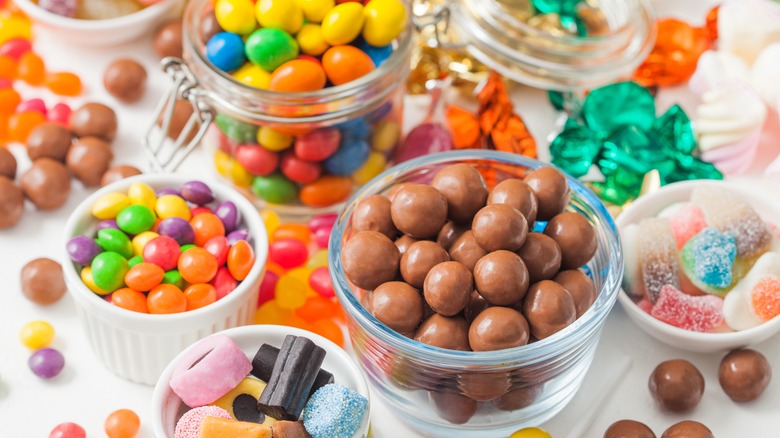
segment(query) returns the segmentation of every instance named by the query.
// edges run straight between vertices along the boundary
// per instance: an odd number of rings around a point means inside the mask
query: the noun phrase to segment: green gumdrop
[[[184,281],[181,275],[177,269],[174,269],[169,271],[165,272],[162,282],[164,284],[169,284],[174,285],[183,290],[184,288]]]
[[[561,168],[574,177],[580,177],[586,175],[602,147],[602,142],[592,130],[586,127],[576,127],[566,129],[557,136],[550,145],[550,151],[552,158],[552,163]]]
[[[91,266],[93,279],[96,285],[102,289],[107,291],[112,292],[120,288],[124,285],[124,278],[129,268],[126,258],[116,252],[108,251],[100,254],[94,258]]]
[[[297,58],[299,52],[299,48],[296,40],[287,33],[281,30],[272,28],[263,28],[255,31],[247,38],[245,46],[245,52],[248,59],[252,62],[268,72],[272,72],[281,65],[286,62]]]
[[[254,125],[238,120],[221,113],[216,115],[214,122],[221,132],[225,134],[227,137],[240,143],[256,143],[258,127]]]
[[[136,235],[149,230],[153,227],[157,216],[148,208],[142,205],[132,205],[123,209],[117,216],[116,220],[117,224],[121,230],[129,234]]]
[[[295,184],[280,174],[273,174],[268,176],[259,176],[255,178],[252,184],[252,192],[265,201],[274,204],[282,204],[291,202],[297,197],[297,188]]]
[[[105,251],[110,251],[116,253],[126,259],[127,259],[133,256],[133,249],[131,241],[123,231],[112,228],[106,228],[98,231],[96,241],[101,248]]]
[[[136,255],[128,260],[128,264],[129,268],[131,268],[143,262],[143,257],[140,255]]]
[[[655,121],[651,131],[657,141],[665,148],[687,154],[691,154],[697,146],[690,119],[685,112],[679,105],[676,104],[671,107]]]
[[[655,120],[655,102],[649,90],[634,82],[622,82],[605,86],[591,91],[586,98],[582,108],[582,116],[589,127],[604,137],[619,127],[626,125],[635,125],[643,131],[649,131],[652,127]]]

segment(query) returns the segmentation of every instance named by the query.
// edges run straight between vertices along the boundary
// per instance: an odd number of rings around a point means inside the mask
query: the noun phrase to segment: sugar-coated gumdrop
[[[671,325],[687,330],[701,332],[711,332],[719,327],[724,321],[722,309],[724,302],[721,298],[709,295],[694,297],[685,294],[671,285],[667,285],[662,288],[659,296],[650,313],[656,318]]]
[[[670,227],[676,241],[678,249],[681,249],[689,239],[693,237],[707,226],[703,212],[695,205],[691,203],[686,203],[674,214],[669,219]]]
[[[747,274],[725,297],[723,311],[726,322],[732,330],[745,330],[757,326],[764,321],[759,316],[759,310],[754,307],[757,302],[760,306],[772,303],[772,295],[777,300],[778,293],[773,286],[780,277],[780,254],[773,252],[762,254]],[[766,315],[768,312],[763,308],[760,312]],[[758,288],[758,297],[754,295]]]
[[[765,321],[772,319],[780,314],[780,278],[767,276],[762,278],[756,285],[752,292],[752,302],[753,308],[758,317]]]
[[[706,228],[686,243],[682,250],[682,263],[685,273],[692,282],[706,292],[721,294],[723,290],[732,284],[733,274],[732,269],[736,256],[737,249],[734,236],[729,232],[721,233],[713,228]]]
[[[639,242],[639,255],[640,267],[646,295],[651,302],[655,303],[663,286],[670,285],[679,290],[679,270],[677,258],[677,246],[671,231],[668,220],[659,218],[648,218],[640,221],[638,234]]]

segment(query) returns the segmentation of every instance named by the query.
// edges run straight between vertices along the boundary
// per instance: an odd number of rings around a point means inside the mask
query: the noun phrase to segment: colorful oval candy
[[[105,291],[111,292],[123,286],[124,282],[124,278],[129,269],[127,261],[124,257],[117,253],[109,251],[106,251],[96,256],[92,263],[91,268],[92,278],[96,286]]]
[[[236,151],[236,159],[250,174],[258,176],[264,176],[270,174],[277,168],[279,160],[278,154],[256,145],[240,145]]]
[[[246,63],[237,70],[232,73],[233,78],[240,82],[258,89],[268,89],[271,76],[268,72],[256,65],[251,63]]]
[[[306,21],[313,23],[320,23],[329,11],[335,7],[335,0],[295,0],[298,5],[301,9]]]
[[[155,232],[151,231],[146,231],[137,235],[132,239],[133,253],[134,256],[142,256],[144,248],[148,242],[159,236],[159,234]]]
[[[178,217],[188,221],[191,217],[191,211],[184,199],[175,195],[163,195],[158,198],[156,203],[155,210],[158,217],[162,219],[166,219],[172,217]]]
[[[245,241],[241,240],[230,248],[227,259],[227,265],[230,273],[236,280],[241,281],[245,279],[254,264],[255,256],[252,247]]]
[[[341,132],[337,129],[327,128],[329,129],[320,129],[296,138],[294,148],[296,156],[304,160],[313,161],[321,161],[326,159],[335,153],[338,149],[341,138]]]
[[[277,264],[285,269],[289,269],[301,266],[305,263],[308,257],[308,251],[304,243],[298,240],[292,239],[281,239],[270,244],[269,249],[269,260]]]
[[[352,177],[355,182],[360,185],[363,185],[381,173],[386,168],[386,159],[383,154],[376,152],[371,152],[366,161],[358,170],[353,173]]]
[[[265,126],[261,126],[257,132],[257,142],[266,149],[277,152],[289,148],[293,143],[293,138],[291,135],[280,132],[272,128]]]
[[[351,178],[332,175],[326,175],[317,180],[302,187],[300,191],[299,198],[303,204],[313,207],[322,207],[342,202],[347,199],[352,191],[353,185]]]
[[[267,176],[259,176],[255,178],[252,184],[252,189],[253,193],[263,200],[270,203],[277,204],[282,204],[290,202],[295,199],[297,192],[297,186],[279,173],[275,173]]]
[[[363,166],[370,154],[370,149],[364,140],[349,138],[344,138],[339,149],[334,154],[324,161],[324,167],[330,174],[337,175],[351,175]]]
[[[203,247],[207,251],[215,257],[219,266],[223,265],[227,262],[228,254],[230,248],[226,238],[223,236],[215,236],[207,241]]]
[[[124,209],[118,214],[116,219],[118,227],[123,231],[129,234],[136,235],[149,230],[155,225],[156,217],[152,210],[143,205],[130,205]]]
[[[385,46],[390,44],[403,30],[407,23],[407,13],[404,4],[398,0],[373,0],[364,7],[364,14],[365,20],[362,31],[362,36],[367,43],[376,46]]]
[[[324,54],[322,59],[323,67],[328,78],[334,85],[342,85],[357,79],[371,72],[375,68],[373,62],[369,56],[358,48],[351,46],[334,46],[327,50]]]
[[[299,48],[296,40],[283,30],[271,28],[263,28],[257,30],[250,35],[246,42],[245,50],[247,58],[252,62],[267,71],[273,71],[285,62],[295,59],[299,53]]]
[[[287,152],[282,157],[280,168],[283,174],[292,181],[303,184],[311,182],[317,179],[322,172],[322,165],[318,162],[303,160],[299,158],[292,152]]]
[[[255,7],[256,17],[261,26],[265,28],[273,28],[280,29],[290,34],[296,34],[303,24],[303,14],[301,9],[294,0],[257,0]]]
[[[134,182],[129,186],[127,195],[131,204],[135,204],[144,206],[152,210],[155,208],[156,202],[156,193],[152,187],[147,184],[140,182]]]
[[[309,61],[296,59],[285,63],[278,67],[271,76],[269,90],[281,92],[299,92],[314,91],[322,89],[328,80],[322,67]]]
[[[147,299],[146,295],[138,291],[128,288],[123,288],[114,292],[111,296],[111,303],[116,306],[129,310],[141,313],[149,313],[147,305]]]
[[[296,41],[297,41],[301,52],[308,55],[318,56],[324,53],[330,46],[324,39],[321,26],[317,24],[306,23],[296,35]],[[315,57],[313,60],[318,62]]]
[[[85,286],[93,292],[99,295],[103,296],[107,295],[112,292],[105,290],[101,288],[94,282],[94,278],[92,274],[92,268],[89,266],[82,268],[80,273],[80,277]]]
[[[125,258],[129,258],[133,256],[133,245],[127,235],[120,230],[111,228],[107,228],[98,231],[96,241],[99,246],[105,251],[111,251],[116,253]]]
[[[195,247],[183,252],[179,258],[178,263],[178,269],[184,280],[191,284],[200,283],[207,283],[211,281],[216,274],[219,267],[216,258],[203,248]]]
[[[214,237],[225,235],[225,227],[221,220],[215,215],[211,213],[204,213],[196,216],[191,219],[190,224],[193,229],[195,237],[194,242],[196,246],[204,246],[208,241]]]
[[[147,243],[143,250],[143,258],[145,262],[153,263],[161,267],[163,270],[168,271],[176,267],[181,251],[179,244],[172,238],[167,236],[158,236]]]
[[[340,4],[328,11],[322,21],[322,31],[324,40],[329,44],[334,46],[348,44],[354,40],[360,33],[363,27],[365,18],[362,4],[354,2]]]
[[[206,45],[206,57],[214,66],[223,71],[230,72],[238,69],[246,62],[245,47],[244,42],[238,34],[227,32],[220,32],[212,37]]]
[[[216,288],[210,284],[199,283],[188,286],[184,291],[186,302],[186,310],[189,311],[204,307],[215,302],[217,299],[217,295]]]
[[[256,28],[256,24],[254,12],[254,3],[250,0],[217,0],[215,4],[215,14],[217,21],[222,29],[228,32],[242,35],[246,35],[250,33]]]
[[[130,201],[127,195],[117,192],[111,192],[100,197],[93,206],[92,210],[92,214],[98,219],[104,220],[117,218],[116,217],[121,210],[130,205]]]
[[[234,290],[238,286],[238,282],[231,275],[227,267],[222,266],[218,270],[214,278],[210,283],[215,287],[217,294],[217,300],[222,298]]]
[[[165,314],[178,313],[186,311],[187,305],[187,300],[182,290],[175,286],[168,284],[161,284],[150,291],[147,297],[147,305],[149,313],[154,314]]]
[[[162,268],[152,263],[141,263],[129,269],[124,279],[126,285],[133,290],[145,292],[150,290],[158,285],[162,282],[165,273]]]

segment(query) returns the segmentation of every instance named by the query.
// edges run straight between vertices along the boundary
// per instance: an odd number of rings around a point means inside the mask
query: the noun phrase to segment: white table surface
[[[68,203],[56,212],[37,212],[29,206],[21,223],[13,229],[0,231],[0,298],[0,438],[44,437],[59,422],[72,421],[84,426],[90,437],[105,436],[102,427],[105,417],[115,409],[128,408],[137,412],[142,419],[141,437],[151,437],[150,418],[151,387],[127,382],[113,375],[98,362],[86,342],[69,296],[48,307],[37,306],[23,297],[19,283],[19,273],[25,262],[38,257],[58,258],[63,224],[70,211],[90,192],[75,182]],[[754,403],[734,404],[726,397],[717,383],[717,369],[721,354],[690,354],[661,344],[640,331],[617,305],[606,324],[598,352],[588,378],[572,404],[543,427],[557,438],[570,436],[599,437],[610,424],[619,419],[630,418],[645,422],[660,435],[670,424],[689,418],[704,422],[720,437],[768,438],[780,436],[780,346],[777,337],[755,347],[767,356],[778,374],[762,398]],[[169,82],[159,71],[150,49],[150,39],[110,49],[81,48],[63,44],[52,35],[41,32],[36,40],[35,49],[44,56],[50,69],[73,70],[80,74],[89,89],[85,97],[74,100],[74,104],[87,100],[104,101],[118,110],[120,118],[119,134],[114,144],[115,162],[145,166],[139,140],[157,98]],[[647,389],[647,380],[651,371],[659,362],[671,358],[685,358],[694,362],[704,374],[706,382],[705,396],[698,408],[689,415],[664,414],[655,407]],[[61,375],[49,382],[32,375],[26,363],[30,353],[17,339],[22,324],[36,319],[48,320],[56,328],[56,337],[52,346],[64,353],[67,365]],[[149,90],[141,102],[130,106],[117,104],[102,88],[102,73],[107,63],[120,56],[131,56],[143,61],[149,70]],[[545,135],[553,129],[555,115],[542,91],[516,86],[513,96],[518,109],[541,144],[541,158],[547,159]],[[777,153],[778,132],[777,113],[770,113],[770,124],[773,134],[764,136],[756,163],[748,176],[737,177],[733,180],[769,195],[774,189],[760,177],[761,171]],[[712,0],[654,0],[660,16],[675,16],[702,22],[706,11],[716,2]],[[404,427],[374,398],[372,417],[374,435],[379,438],[419,436]],[[684,87],[662,91],[657,104],[662,109],[679,100],[691,114],[697,102]],[[211,174],[204,156],[196,152],[182,167],[182,171],[195,175]],[[23,171],[30,165],[21,147],[11,147]],[[597,397],[605,381],[615,381],[615,387],[603,401]],[[58,101],[52,96],[44,93],[49,103]],[[570,434],[578,426],[584,426],[579,434]],[[415,112],[414,104],[409,104],[408,111]]]

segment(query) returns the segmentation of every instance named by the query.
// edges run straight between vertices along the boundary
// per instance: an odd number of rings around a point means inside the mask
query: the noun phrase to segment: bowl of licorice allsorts
[[[213,182],[205,183],[182,175],[148,174],[124,179],[106,186],[84,200],[72,213],[65,226],[62,258],[65,278],[87,338],[98,359],[119,377],[153,386],[165,367],[176,354],[197,340],[221,330],[251,323],[256,307],[258,292],[267,255],[268,239],[263,222],[252,204],[232,188]]]
[[[630,318],[649,335],[676,348],[698,352],[725,351],[761,342],[780,332],[780,241],[776,224],[780,224],[780,210],[775,203],[753,191],[747,191],[732,183],[720,181],[690,181],[671,184],[638,199],[615,220],[621,235],[625,267],[622,289],[618,299]]]
[[[156,438],[207,438],[249,436],[263,438],[358,438],[367,436],[370,417],[370,397],[366,380],[354,360],[340,347],[323,337],[300,329],[274,325],[256,325],[227,330],[210,336],[189,347],[172,360],[157,382],[152,399],[153,427]]]

